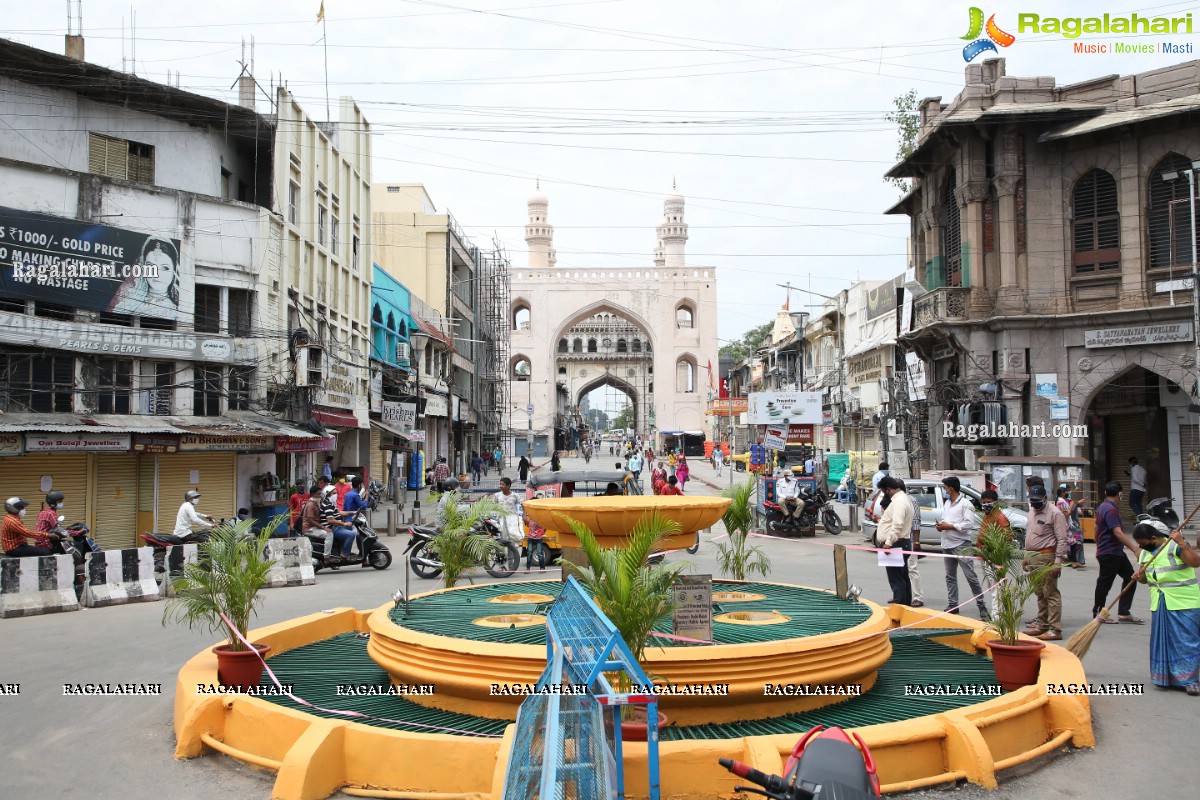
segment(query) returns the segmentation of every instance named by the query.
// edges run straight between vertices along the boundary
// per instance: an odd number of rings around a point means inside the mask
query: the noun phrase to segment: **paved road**
[[[161,602],[0,621],[1,682],[20,682],[20,696],[0,696],[0,750],[5,756],[0,796],[18,798],[112,798],[116,800],[211,800],[215,797],[268,798],[273,776],[217,755],[182,763],[173,761],[172,697],[177,666],[213,641],[213,636],[161,624]],[[1200,701],[1176,692],[1159,692],[1147,683],[1149,626],[1114,625],[1103,628],[1086,661],[1091,681],[1147,684],[1145,697],[1094,698],[1092,705],[1099,747],[1055,758],[1026,776],[1010,776],[995,795],[972,787],[959,790],[956,797],[1053,799],[1159,796],[1189,796],[1194,790],[1185,749],[1194,739],[1194,724]],[[405,579],[398,561],[390,570],[322,572],[316,586],[269,590],[258,620],[266,624],[336,606],[375,607],[385,603]],[[836,538],[821,533],[815,540],[757,540],[772,558],[774,578],[821,587],[832,586],[832,553],[823,543],[858,541],[857,533],[847,532]],[[1065,619],[1068,633],[1087,623],[1096,567],[1063,575]],[[63,683],[162,683],[162,697],[64,697]],[[885,601],[889,596],[886,579],[869,554],[849,551],[850,575],[870,600]],[[728,472],[718,480],[709,466],[695,462],[687,493],[712,494],[729,482]],[[927,560],[922,565],[928,606],[939,607],[945,598],[941,567]],[[697,572],[717,574],[714,546],[706,541],[696,556],[686,556]],[[413,590],[435,588],[436,582],[410,577]],[[1143,591],[1135,602],[1136,612],[1148,618],[1147,599]],[[407,539],[402,536],[386,541],[398,555]],[[564,459],[563,468],[584,467],[582,460]],[[927,791],[911,797],[943,797],[943,792]]]

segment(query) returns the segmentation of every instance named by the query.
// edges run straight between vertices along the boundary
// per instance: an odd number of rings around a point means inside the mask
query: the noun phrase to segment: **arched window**
[[[631,344],[632,352],[636,353],[640,353],[642,350],[642,345],[641,340],[637,339],[633,339]]]
[[[1192,223],[1188,194],[1189,182],[1185,173],[1191,169],[1191,160],[1173,152],[1162,160],[1150,174],[1148,190],[1149,203],[1148,216],[1149,251],[1149,269],[1190,264],[1192,247],[1189,241]],[[1170,180],[1165,179],[1173,173],[1174,177]]]
[[[573,341],[572,350],[576,353],[581,353],[583,349],[583,344],[582,339],[576,337]]]
[[[593,338],[589,338],[587,344],[587,352],[593,353],[597,352],[597,340]]]
[[[513,379],[519,381],[525,381],[529,380],[531,370],[531,366],[529,360],[523,356],[519,356],[513,363],[512,374]]]
[[[383,321],[382,313],[381,309],[379,305],[374,305],[372,313],[372,321],[378,323],[382,323]]]
[[[395,331],[396,327],[395,317],[393,313],[389,312],[387,319],[386,327],[390,330]]]
[[[513,319],[513,331],[520,331],[529,330],[531,325],[531,314],[529,306],[525,305],[521,305],[515,308]]]
[[[677,392],[684,393],[691,393],[696,391],[696,364],[690,358],[685,356],[680,358],[677,362],[677,374],[676,378],[677,386]]]
[[[955,171],[950,169],[947,175],[941,199],[943,213],[942,250],[944,265],[941,276],[943,280],[934,289],[943,286],[962,287],[961,223],[959,205],[955,191],[956,187]]]
[[[616,343],[616,353],[628,353],[628,348],[627,341],[623,338],[619,338]]]
[[[1073,235],[1073,266],[1076,274],[1087,274],[1119,269],[1120,260],[1117,185],[1112,175],[1102,169],[1092,169],[1076,182],[1072,195]]]
[[[568,353],[568,342],[566,338],[564,338],[559,340],[558,347],[558,353]]]
[[[694,327],[694,313],[691,307],[687,305],[680,305],[676,310],[676,327],[682,329],[690,329]]]
[[[567,369],[565,366],[562,366],[558,367],[558,374],[561,375],[566,375],[567,373]]]

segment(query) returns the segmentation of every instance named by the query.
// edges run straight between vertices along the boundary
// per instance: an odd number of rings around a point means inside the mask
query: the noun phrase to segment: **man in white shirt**
[[[961,484],[956,476],[948,476],[941,481],[947,498],[940,521],[935,526],[941,533],[941,550],[948,556],[967,556],[966,550],[974,543],[977,524],[976,513],[969,499],[960,492]],[[959,613],[958,581],[957,568],[961,567],[975,599],[982,620],[987,621],[991,618],[982,594],[982,587],[973,565],[973,559],[960,557],[948,557],[944,559],[948,602],[946,612]]]
[[[776,482],[776,497],[781,508],[784,512],[784,522],[794,519],[795,513],[799,506],[799,483],[794,473],[787,469]]]
[[[912,603],[911,587],[907,560],[916,558],[908,553],[911,548],[911,531],[916,510],[900,480],[885,475],[878,486],[889,502],[879,522],[875,540],[879,547],[887,549],[899,548],[905,552],[902,565],[885,567],[892,592],[891,602],[907,605]]]
[[[195,490],[189,490],[185,495],[185,500],[179,509],[173,534],[177,537],[184,538],[189,538],[195,529],[207,530],[217,526],[214,517],[199,514],[196,510],[201,494]]]
[[[511,491],[511,479],[503,476],[500,480],[500,490],[492,495],[493,500],[503,507],[502,523],[510,539],[517,540],[524,538],[524,530],[520,516],[521,508],[520,498]]]
[[[885,477],[890,476],[890,468],[888,462],[880,462],[878,471],[874,475],[872,479],[872,489],[880,489],[880,481]]]
[[[1139,465],[1137,457],[1130,457],[1128,461],[1130,467],[1125,473],[1131,477],[1131,487],[1129,495],[1129,503],[1136,517],[1143,514],[1143,500],[1145,495],[1147,476],[1147,471],[1143,466]]]
[[[816,475],[816,467],[817,461],[811,457],[804,461],[804,470],[807,475]]]

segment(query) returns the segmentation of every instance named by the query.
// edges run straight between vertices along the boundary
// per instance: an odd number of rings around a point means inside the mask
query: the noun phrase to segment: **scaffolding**
[[[509,307],[510,265],[506,254],[499,240],[493,240],[493,252],[482,256],[481,263],[479,306],[482,313],[481,339],[485,341],[482,362],[479,366],[481,397],[480,408],[480,424],[483,446],[490,449],[500,445],[505,453],[512,453],[511,411],[508,401],[510,395],[509,354]]]

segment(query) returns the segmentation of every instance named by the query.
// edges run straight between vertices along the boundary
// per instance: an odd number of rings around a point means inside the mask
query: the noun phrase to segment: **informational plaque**
[[[677,577],[673,585],[675,606],[673,617],[673,631],[676,636],[705,641],[713,641],[712,590],[712,575],[686,575]]]

